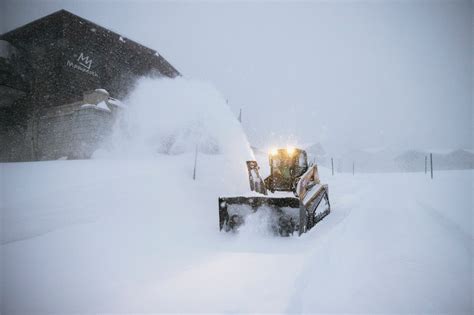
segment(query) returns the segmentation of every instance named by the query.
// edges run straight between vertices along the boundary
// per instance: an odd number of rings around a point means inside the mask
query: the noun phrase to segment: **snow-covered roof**
[[[111,111],[105,103],[106,102],[100,102],[100,103],[96,105],[92,104],[85,104],[81,105],[80,109],[88,109],[88,108],[102,111],[111,112]]]
[[[101,101],[103,102],[99,102],[97,105],[97,107],[105,110],[110,112],[111,111],[109,107],[107,105],[105,101]]]
[[[124,102],[123,104],[120,100],[110,97],[109,98],[106,102],[110,105],[111,105],[121,108],[125,108]]]
[[[101,89],[95,89],[95,92],[103,93],[109,95],[108,91],[104,89],[100,88]]]

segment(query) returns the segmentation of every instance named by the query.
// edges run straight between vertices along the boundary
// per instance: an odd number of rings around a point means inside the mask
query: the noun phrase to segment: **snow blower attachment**
[[[259,211],[267,211],[269,216],[267,222],[271,230],[276,234],[283,236],[293,235],[296,231],[300,235],[308,230],[330,213],[330,205],[328,195],[328,186],[320,183],[317,165],[308,165],[306,152],[300,149],[289,148],[285,149],[272,150],[269,156],[270,174],[264,181],[259,174],[259,167],[256,161],[246,161],[247,165],[250,188],[256,194],[252,196],[219,197],[219,224],[221,230],[230,231],[236,231],[249,217]],[[282,194],[274,192],[287,192]]]

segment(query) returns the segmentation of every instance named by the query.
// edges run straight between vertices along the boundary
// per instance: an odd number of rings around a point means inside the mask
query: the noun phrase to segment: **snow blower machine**
[[[236,231],[257,212],[266,211],[269,217],[265,221],[276,235],[287,236],[292,235],[296,232],[300,235],[309,230],[330,213],[330,206],[328,194],[328,186],[320,183],[317,165],[308,165],[307,154],[304,150],[293,148],[273,149],[269,155],[270,175],[263,180],[260,175],[257,161],[246,161],[251,193],[247,196],[223,197],[218,198],[219,208],[219,220],[220,230],[228,231]]]

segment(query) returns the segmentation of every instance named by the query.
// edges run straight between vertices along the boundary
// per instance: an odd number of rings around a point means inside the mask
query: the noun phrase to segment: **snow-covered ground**
[[[245,169],[241,173],[243,181],[238,182],[237,174],[225,173],[229,162],[221,155],[199,155],[197,181],[191,179],[193,160],[192,153],[174,156],[160,155],[152,160],[111,160],[63,161],[2,164],[2,308],[2,313],[31,312],[79,313],[90,312],[415,312],[472,312],[472,236],[472,171],[449,171],[436,173],[433,181],[422,173],[331,176],[327,169],[320,169],[322,179],[329,183],[333,212],[314,229],[301,237],[275,238],[255,230],[248,230],[237,235],[218,232],[217,195],[239,193],[245,182]]]
[[[306,235],[283,238],[270,236],[255,220],[246,224],[238,234],[220,232],[218,228],[218,197],[245,193],[249,190],[245,161],[252,157],[244,132],[220,95],[211,86],[180,79],[172,82],[144,79],[126,103],[129,107],[112,138],[92,160],[0,164],[1,260],[1,313],[41,313],[192,312],[361,312],[472,313],[473,254],[472,214],[473,171],[436,171],[434,181],[423,173],[360,174],[337,174],[332,177],[327,169],[320,167],[321,180],[329,184],[332,213]],[[197,179],[192,179],[196,143],[200,150],[197,162]],[[263,175],[267,175],[265,156],[258,156]]]

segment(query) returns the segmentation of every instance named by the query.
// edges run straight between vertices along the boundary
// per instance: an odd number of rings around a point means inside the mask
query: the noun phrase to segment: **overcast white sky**
[[[186,77],[213,82],[225,97],[236,114],[243,107],[244,126],[253,145],[263,146],[290,141],[297,143],[321,142],[330,151],[344,151],[356,148],[432,149],[473,148],[472,130],[474,123],[472,114],[473,32],[473,1],[320,1],[292,2],[288,1],[204,2],[120,1],[33,1],[1,0],[0,32],[4,32],[63,8],[157,50]]]

